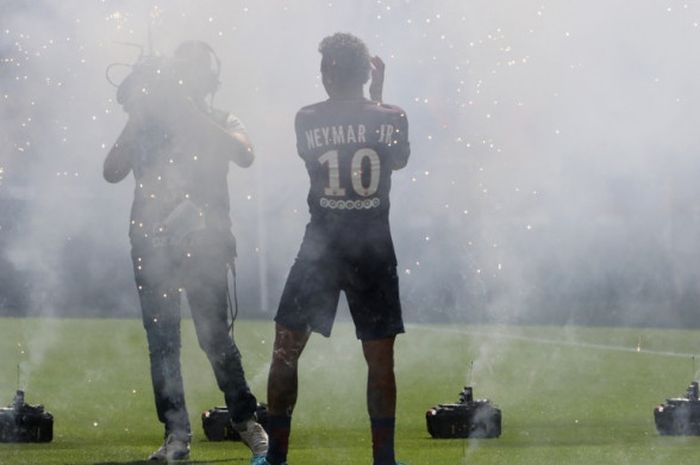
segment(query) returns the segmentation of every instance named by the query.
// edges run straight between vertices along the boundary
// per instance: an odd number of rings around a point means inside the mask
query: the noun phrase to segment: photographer
[[[129,232],[134,270],[148,342],[152,380],[158,417],[165,427],[165,442],[148,460],[177,460],[189,457],[191,432],[185,402],[180,363],[180,293],[186,292],[200,346],[209,358],[219,387],[223,392],[236,429],[255,456],[266,454],[267,434],[253,418],[257,403],[245,380],[240,354],[228,331],[228,266],[232,269],[235,255],[235,240],[231,232],[227,178],[229,161],[245,168],[252,163],[254,156],[251,143],[240,121],[229,113],[212,108],[205,99],[218,88],[218,60],[210,47],[203,42],[189,41],[181,44],[170,59],[142,61],[119,87],[117,98],[128,114],[128,121],[104,162],[104,177],[110,183],[120,182],[132,171],[136,180]]]

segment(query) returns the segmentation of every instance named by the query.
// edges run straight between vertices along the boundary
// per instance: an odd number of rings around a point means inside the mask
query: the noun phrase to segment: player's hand
[[[371,67],[371,81],[369,89],[370,98],[377,102],[382,102],[382,96],[384,79],[385,69],[385,65],[382,59],[378,56],[375,56],[370,59]]]

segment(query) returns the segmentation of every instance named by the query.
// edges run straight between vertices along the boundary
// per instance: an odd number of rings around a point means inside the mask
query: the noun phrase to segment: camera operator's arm
[[[131,157],[134,150],[136,150],[135,144],[137,139],[137,133],[138,127],[133,118],[129,118],[126,125],[115,143],[110,150],[104,162],[103,169],[103,175],[106,180],[111,183],[116,183],[122,180],[128,175],[132,168],[131,163]]]
[[[239,166],[246,167],[250,166],[253,162],[254,158],[254,149],[247,133],[236,130],[232,131],[232,135],[237,141],[240,146],[240,155],[241,160],[240,162],[236,162]]]
[[[254,162],[254,149],[251,141],[248,135],[245,131],[236,128],[224,130],[233,141],[233,145],[232,150],[228,152],[230,160],[242,167],[248,167]]]
[[[252,144],[247,134],[239,123],[228,127],[223,127],[218,124],[208,115],[198,109],[195,105],[191,105],[190,110],[191,129],[198,133],[200,137],[204,138],[214,153],[220,153],[225,154],[227,158],[242,167],[248,167],[253,163],[254,157],[254,152]]]

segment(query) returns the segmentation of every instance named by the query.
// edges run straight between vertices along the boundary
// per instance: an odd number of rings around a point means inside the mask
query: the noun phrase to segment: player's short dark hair
[[[364,42],[354,35],[347,33],[336,33],[331,36],[326,37],[319,43],[319,51],[322,55],[321,70],[323,74],[329,76],[334,82],[338,82],[342,85],[349,84],[364,84],[369,80],[370,64],[370,57],[368,49]]]

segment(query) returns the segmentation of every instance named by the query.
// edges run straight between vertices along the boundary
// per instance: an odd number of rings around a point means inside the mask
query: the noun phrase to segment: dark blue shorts
[[[404,332],[399,292],[399,286],[393,247],[361,246],[356,238],[351,253],[343,245],[318,236],[308,229],[299,254],[289,273],[275,320],[279,324],[296,331],[314,331],[328,337],[331,332],[338,306],[340,291],[345,292],[358,339],[363,340],[372,340],[388,338]],[[392,241],[388,236],[389,246]]]

